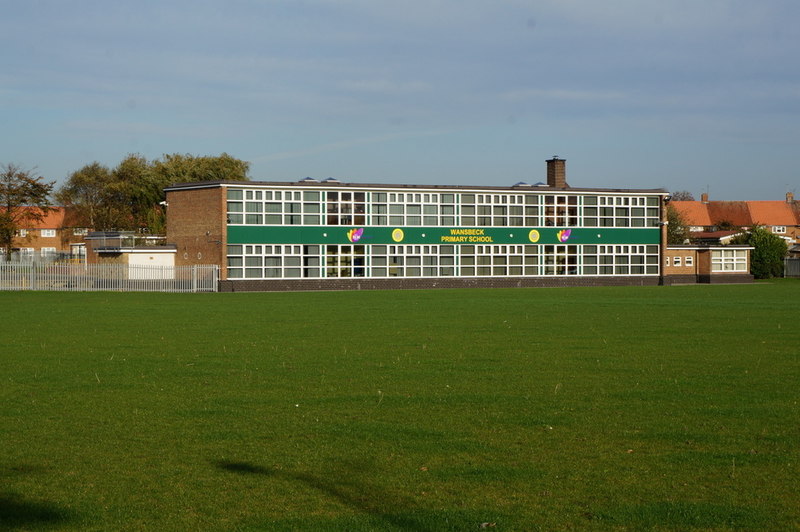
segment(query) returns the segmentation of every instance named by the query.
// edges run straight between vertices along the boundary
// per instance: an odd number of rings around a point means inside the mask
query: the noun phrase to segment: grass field
[[[800,281],[783,280],[755,285],[662,287],[247,294],[2,293],[0,372],[0,528],[99,530],[494,530],[687,530],[783,530],[800,528],[800,350],[798,343]]]

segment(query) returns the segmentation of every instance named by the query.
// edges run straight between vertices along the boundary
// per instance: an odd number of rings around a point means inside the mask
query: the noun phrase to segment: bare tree
[[[41,177],[37,176],[33,170],[25,170],[14,164],[9,163],[0,167],[0,246],[4,251],[6,260],[10,260],[15,236],[18,230],[42,221],[52,209],[50,201],[50,195],[54,186],[54,182],[43,182]]]
[[[673,201],[695,201],[695,199],[691,192],[684,190],[678,190],[671,194]]]

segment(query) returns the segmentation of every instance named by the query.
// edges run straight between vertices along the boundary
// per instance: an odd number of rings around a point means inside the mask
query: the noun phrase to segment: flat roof
[[[230,187],[254,188],[271,187],[342,188],[371,189],[439,190],[476,191],[486,190],[502,192],[538,192],[561,193],[569,192],[580,193],[627,193],[669,195],[664,188],[649,189],[580,188],[569,187],[565,188],[538,185],[518,184],[511,186],[450,185],[391,184],[363,183],[347,183],[336,181],[322,181],[304,180],[291,182],[265,181],[210,181],[174,184],[165,188],[164,191],[172,191],[207,188]]]

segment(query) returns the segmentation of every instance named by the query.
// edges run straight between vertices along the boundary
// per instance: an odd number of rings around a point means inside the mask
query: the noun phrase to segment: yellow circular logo
[[[404,233],[401,229],[397,228],[392,231],[391,238],[392,236],[393,241],[397,242],[401,242],[404,238]]]
[[[530,241],[534,243],[539,241],[540,237],[539,231],[535,230],[531,230],[528,236]]]

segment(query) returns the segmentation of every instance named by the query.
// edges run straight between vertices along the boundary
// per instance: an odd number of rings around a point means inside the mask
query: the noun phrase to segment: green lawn
[[[397,291],[251,294],[2,293],[0,376],[0,529],[149,530],[473,530],[692,529],[711,530],[800,529],[800,348],[798,344],[800,281],[785,280],[751,285],[611,288]]]

